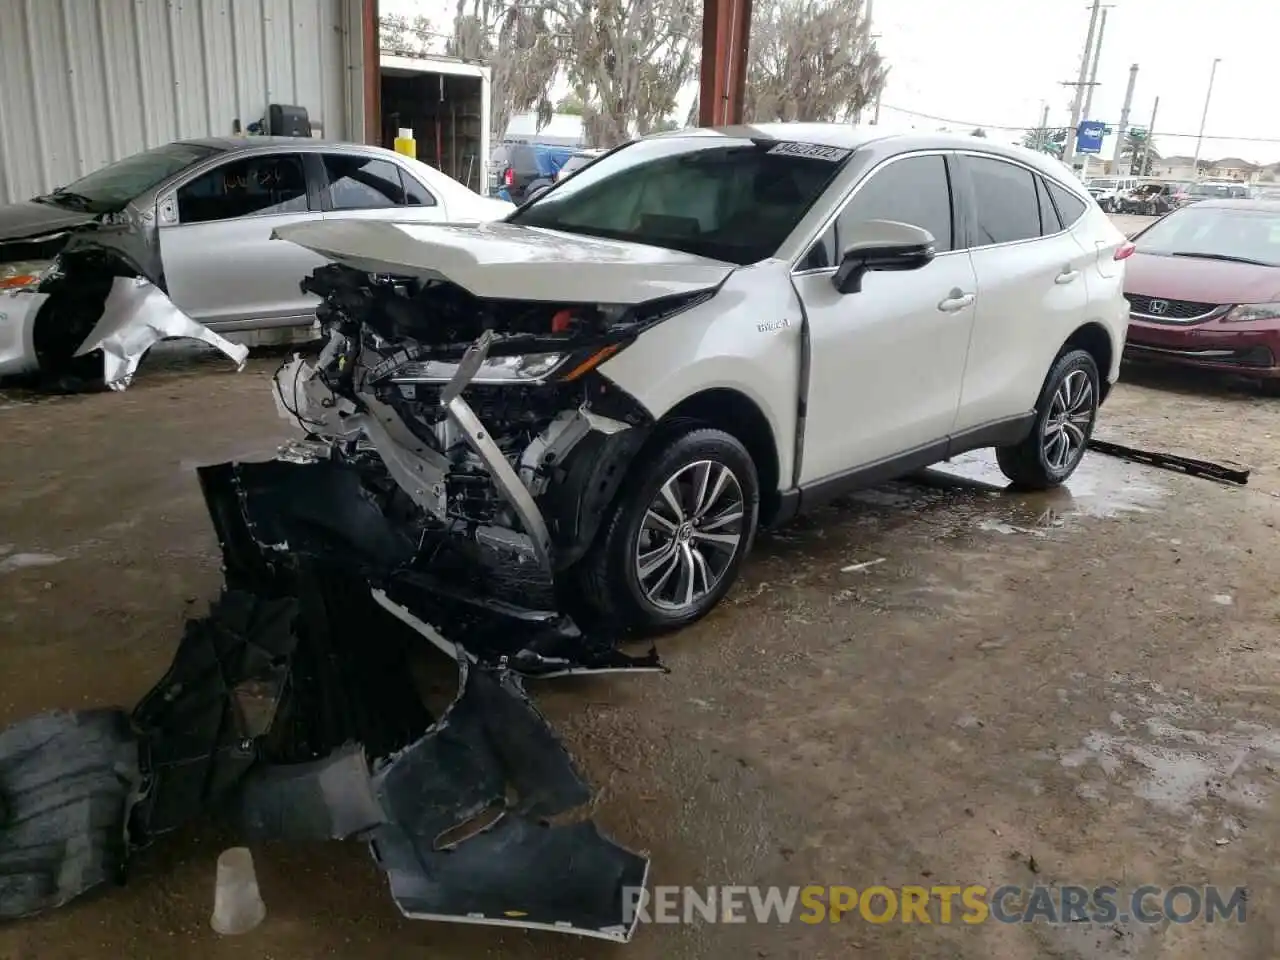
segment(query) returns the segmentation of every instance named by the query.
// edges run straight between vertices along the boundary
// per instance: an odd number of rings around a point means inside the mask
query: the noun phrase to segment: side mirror
[[[860,292],[864,275],[870,271],[910,271],[926,266],[935,257],[935,239],[928,231],[916,226],[888,220],[871,220],[856,225],[845,243],[840,263],[832,281],[837,290],[843,294]]]

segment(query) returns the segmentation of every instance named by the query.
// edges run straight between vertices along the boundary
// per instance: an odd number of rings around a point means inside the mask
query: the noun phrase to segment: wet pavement
[[[1105,408],[1098,435],[1150,449],[1245,462],[1256,471],[1247,488],[1229,487],[1091,454],[1065,490],[1036,495],[1009,494],[984,453],[854,496],[762,538],[739,586],[708,620],[661,643],[671,675],[543,682],[531,689],[597,788],[593,814],[616,840],[651,854],[653,884],[892,885],[1077,883],[1249,885],[1248,922],[1176,925],[871,924],[853,915],[834,925],[643,925],[627,948],[550,935],[402,920],[363,844],[255,849],[267,920],[245,937],[221,939],[208,928],[217,856],[230,839],[204,827],[167,840],[138,859],[127,884],[40,919],[0,927],[0,958],[54,960],[137,957],[387,958],[834,958],[1267,958],[1279,955],[1274,901],[1280,752],[1280,688],[1276,685],[1280,498],[1280,403],[1226,383],[1147,375],[1119,386]],[[214,363],[145,372],[126,394],[36,399],[17,391],[0,391],[0,657],[0,724],[52,707],[133,703],[166,668],[186,616],[204,609],[220,585],[217,553],[192,470],[201,463],[266,456],[287,435],[266,385],[273,362],[255,361],[239,376]],[[429,656],[423,669],[448,688],[449,664]]]

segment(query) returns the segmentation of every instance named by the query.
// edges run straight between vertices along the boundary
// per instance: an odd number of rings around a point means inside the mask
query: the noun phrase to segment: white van
[[[1135,177],[1122,177],[1118,178],[1091,178],[1086,185],[1087,190],[1105,212],[1113,212],[1116,208],[1118,199],[1136,188],[1143,178]]]

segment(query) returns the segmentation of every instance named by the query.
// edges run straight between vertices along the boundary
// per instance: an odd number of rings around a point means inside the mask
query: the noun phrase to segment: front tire
[[[1097,365],[1091,354],[1081,349],[1071,349],[1060,355],[1047,377],[1036,406],[1037,414],[1030,434],[1018,445],[997,448],[997,461],[1002,472],[1018,488],[1028,490],[1044,490],[1059,486],[1071,476],[1082,459],[1095,426],[1100,398],[1100,377]]]
[[[649,631],[672,629],[691,624],[706,615],[731,588],[754,539],[759,511],[759,491],[756,467],[743,445],[728,433],[708,427],[684,425],[658,435],[634,462],[633,475],[607,514],[597,540],[578,570],[588,604],[613,628]]]

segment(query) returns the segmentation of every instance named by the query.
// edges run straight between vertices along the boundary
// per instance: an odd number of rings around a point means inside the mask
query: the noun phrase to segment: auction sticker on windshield
[[[779,142],[767,152],[772,155],[782,155],[815,159],[838,163],[848,157],[850,150],[816,144],[793,142]]]

